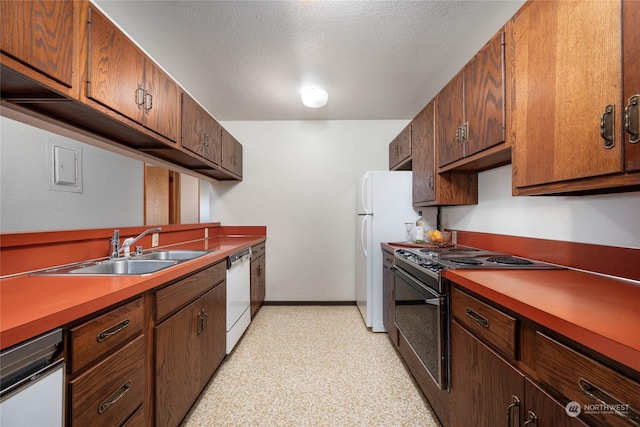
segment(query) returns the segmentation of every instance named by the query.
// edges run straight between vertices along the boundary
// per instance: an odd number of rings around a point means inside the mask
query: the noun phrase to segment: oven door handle
[[[436,292],[430,288],[420,282],[400,268],[395,266],[391,268],[393,272],[399,276],[409,285],[416,291],[423,294],[426,293],[434,298],[425,299],[425,303],[433,305],[442,305],[442,297]]]

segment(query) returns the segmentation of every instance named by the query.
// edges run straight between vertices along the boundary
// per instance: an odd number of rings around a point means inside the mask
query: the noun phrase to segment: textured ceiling
[[[150,1],[92,0],[108,15],[218,120],[412,119],[513,14],[523,4],[523,0],[483,1],[236,1]],[[329,102],[325,107],[309,109],[300,102],[300,89],[308,85],[322,86],[329,92]]]

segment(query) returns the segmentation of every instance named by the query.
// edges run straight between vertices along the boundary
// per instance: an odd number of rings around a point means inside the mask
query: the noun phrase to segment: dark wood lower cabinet
[[[395,277],[391,268],[394,266],[394,254],[383,250],[383,324],[388,333],[389,337],[396,347],[398,346],[398,331],[395,325]]]
[[[580,419],[568,416],[564,406],[558,402],[545,391],[520,372],[455,321],[451,324],[452,351],[451,364],[452,426],[518,426],[541,427],[545,426],[562,427],[586,426]]]
[[[266,277],[265,273],[266,269],[266,255],[265,242],[252,247],[252,253],[250,267],[250,305],[251,315],[252,319],[255,316],[265,300],[266,288]]]
[[[177,426],[188,411],[225,356],[226,313],[219,308],[225,306],[226,292],[226,284],[222,282],[163,322],[156,326],[155,331],[155,371],[155,426]]]
[[[144,336],[140,335],[126,345],[69,382],[69,393],[71,401],[69,423],[73,426],[113,426],[122,425],[144,402],[144,397],[147,384],[144,366],[145,360],[145,350]],[[144,413],[140,413],[142,417],[144,422]]]
[[[452,405],[452,426],[489,426],[506,425],[517,426],[520,411],[518,407],[512,408],[511,413],[513,420],[512,424],[507,424],[508,409],[513,401],[513,395],[520,401],[524,395],[524,377],[499,356],[454,321],[451,325],[451,383]]]

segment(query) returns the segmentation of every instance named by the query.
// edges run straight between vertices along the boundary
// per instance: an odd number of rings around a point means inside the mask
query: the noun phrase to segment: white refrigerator
[[[356,279],[356,301],[367,327],[376,332],[386,332],[383,323],[383,268],[381,242],[401,242],[407,239],[404,222],[416,222],[417,212],[412,205],[412,173],[408,171],[367,171],[358,183],[357,200]]]

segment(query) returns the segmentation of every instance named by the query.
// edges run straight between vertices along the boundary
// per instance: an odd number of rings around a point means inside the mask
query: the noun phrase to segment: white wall
[[[143,162],[88,145],[67,137],[5,117],[0,117],[0,231],[4,233],[29,231],[138,226],[143,224]],[[47,161],[47,138],[51,138],[55,143],[71,149],[82,149],[82,165],[83,193],[53,191],[48,189],[52,173]]]
[[[330,121],[314,122],[294,121],[226,122],[222,124],[243,144],[244,180],[239,183],[217,183],[204,185],[209,189],[210,219],[226,224],[267,225],[267,251],[266,300],[275,301],[355,301],[355,228],[356,184],[361,174],[368,170],[388,170],[388,143],[409,122],[403,120],[393,121]],[[208,197],[201,195],[201,202]]]
[[[454,229],[575,242],[624,247],[640,248],[640,192],[587,196],[511,196],[511,175],[512,169],[510,165],[479,173],[479,205],[441,208],[441,221],[443,226]]]

